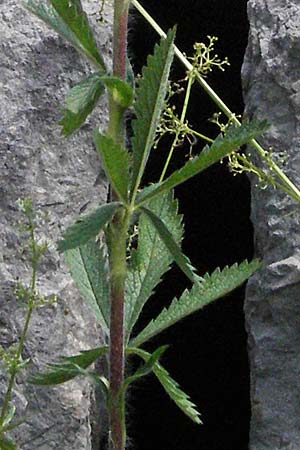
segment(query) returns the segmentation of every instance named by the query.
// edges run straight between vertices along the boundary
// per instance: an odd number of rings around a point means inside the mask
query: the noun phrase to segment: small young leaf
[[[261,134],[266,130],[267,126],[266,122],[261,122],[253,121],[244,123],[239,127],[233,126],[229,128],[224,137],[220,135],[217,137],[211,146],[206,146],[199,155],[190,160],[180,169],[174,172],[164,181],[153,186],[150,192],[148,191],[142,191],[138,196],[136,205],[137,207],[159,194],[173,188],[191,178],[215,163],[219,161],[227,155],[252,139]]]
[[[154,55],[149,56],[147,60],[147,65],[143,70],[142,75],[137,92],[137,99],[135,105],[136,119],[133,121],[132,126],[134,135],[132,140],[133,156],[132,193],[136,191],[140,183],[155,136],[161,112],[163,108],[168,82],[168,77],[174,54],[173,45],[175,35],[175,31],[173,30],[168,32],[167,39],[162,39],[160,45],[156,45],[154,51]]]
[[[80,127],[85,121],[88,115],[92,112],[104,90],[104,84],[103,84],[99,73],[94,73],[83,80],[70,89],[66,95],[64,107],[64,114],[59,123],[62,125],[62,135],[68,136]]]
[[[87,57],[96,65],[98,69],[101,68],[101,72],[106,72],[106,68],[104,64],[103,60],[97,50],[98,55],[95,56],[86,50],[81,41],[74,33],[70,27],[63,19],[52,5],[42,3],[38,1],[34,0],[25,0],[24,5],[26,9],[33,13],[64,38],[78,51]],[[77,1],[77,7],[80,5]]]
[[[124,110],[130,107],[133,101],[134,93],[132,87],[126,82],[116,77],[112,76],[101,76],[101,80],[108,90],[112,96],[115,102],[123,108]]]
[[[149,354],[149,358],[147,358],[146,362],[142,366],[138,368],[134,374],[128,377],[124,380],[124,387],[127,388],[131,383],[144,376],[148,374],[155,369],[154,368],[154,367],[157,363],[159,359],[166,350],[167,350],[168,346],[164,345],[165,346],[161,346],[155,350],[152,354]]]
[[[175,298],[171,303],[169,307],[163,309],[156,319],[151,320],[141,333],[129,343],[136,348],[162,331],[185,317],[202,308],[213,301],[227,294],[236,288],[250,277],[254,272],[260,268],[261,264],[258,260],[254,260],[249,263],[246,260],[239,265],[237,263],[230,267],[226,266],[223,270],[217,269],[210,275],[206,274],[202,281],[195,283],[191,290],[185,290],[179,299]]]
[[[0,435],[0,450],[19,450],[19,449],[12,439],[4,436],[5,435]]]
[[[14,405],[11,405],[8,412],[5,417],[2,424],[1,428],[4,429],[9,425],[13,418],[15,414],[16,409]]]
[[[83,298],[91,308],[101,327],[102,332],[109,335],[109,315],[110,311],[108,273],[107,260],[104,254],[104,249],[99,246],[95,239],[90,239],[85,245],[66,251],[64,257],[73,279],[77,286]]]
[[[186,394],[180,389],[178,384],[161,365],[160,363],[156,362],[153,366],[153,372],[160,382],[166,392],[179,408],[193,421],[198,424],[202,423],[199,417],[200,413],[196,409],[195,405],[191,401],[188,395]],[[141,349],[135,348],[128,348],[128,352],[134,353],[142,357],[145,361],[149,361],[151,355],[147,352]]]
[[[83,374],[80,369],[86,369],[100,357],[104,355],[108,349],[107,345],[102,347],[91,349],[92,350],[81,351],[79,355],[68,357],[61,357],[61,362],[55,363],[47,364],[49,371],[45,372],[37,373],[31,376],[28,381],[32,384],[43,385],[54,385],[63,383],[72,379],[79,375]]]
[[[50,2],[66,25],[76,37],[80,44],[80,48],[83,53],[104,72],[106,72],[105,64],[100,54],[86,15],[83,10],[80,0],[50,0]]]
[[[168,271],[173,260],[172,256],[166,247],[152,223],[145,214],[141,214],[139,218],[138,235],[138,244],[137,248],[132,250],[129,261],[126,282],[125,319],[126,327],[126,342],[146,302],[151,296],[156,286],[159,284],[164,273]],[[180,245],[183,235],[182,216],[178,214],[178,202],[173,197],[173,192],[171,191],[155,198],[147,204],[147,207],[167,224],[169,229],[177,244]]]
[[[161,238],[177,264],[186,275],[194,283],[199,277],[195,274],[195,270],[187,256],[184,255],[165,224],[159,217],[150,210],[142,206],[140,209],[149,218],[156,229],[160,237]]]
[[[95,130],[94,135],[94,140],[96,148],[100,155],[105,172],[112,185],[113,189],[121,200],[126,203],[128,199],[129,177],[129,154],[127,150],[115,143],[111,137],[100,134],[98,130]]]
[[[97,235],[112,218],[117,210],[121,204],[118,202],[113,202],[102,205],[95,210],[91,213],[86,215],[80,216],[78,220],[65,231],[63,235],[64,239],[58,243],[58,250],[63,251],[71,249],[86,244],[89,240]]]

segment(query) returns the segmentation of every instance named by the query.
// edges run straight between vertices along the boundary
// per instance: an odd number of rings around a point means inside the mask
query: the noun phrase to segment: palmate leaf
[[[90,75],[74,86],[68,91],[65,98],[64,111],[63,117],[61,118],[59,123],[62,127],[62,135],[68,136],[80,127],[85,121],[88,115],[92,112],[96,105],[104,90],[104,85],[101,79],[100,73],[95,73]]]
[[[146,215],[141,215],[139,219],[139,225],[138,244],[137,248],[132,251],[128,266],[126,285],[125,311],[126,315],[125,321],[126,325],[127,340],[140,314],[143,307],[152,294],[156,286],[159,284],[164,273],[168,271],[173,260],[172,256],[161,239],[156,229]],[[157,197],[148,203],[147,207],[156,214],[166,223],[176,242],[179,246],[183,236],[182,216],[178,214],[178,203],[173,197],[172,191]]]
[[[102,205],[89,214],[80,216],[78,220],[65,231],[63,235],[64,239],[58,243],[58,251],[64,251],[86,244],[91,238],[98,236],[97,235],[112,218],[116,211],[121,205],[119,202],[110,202]]]
[[[101,327],[102,332],[109,335],[109,317],[110,311],[108,273],[107,260],[105,256],[103,246],[102,249],[94,239],[90,239],[86,244],[71,250],[67,250],[64,254],[65,260],[73,279],[82,295],[84,301],[89,305]]]
[[[132,194],[136,191],[140,183],[155,136],[160,117],[161,112],[164,106],[164,102],[168,84],[168,77],[174,54],[173,45],[175,35],[174,29],[168,33],[167,38],[161,40],[160,45],[155,45],[154,54],[147,57],[147,66],[143,68],[142,75],[137,92],[137,98],[135,106],[136,119],[132,122],[133,134],[132,142],[133,154]]]
[[[19,448],[12,439],[1,434],[0,437],[0,450],[19,450]]]
[[[149,218],[156,229],[160,237],[171,254],[174,260],[180,268],[191,281],[194,282],[199,278],[195,273],[195,270],[192,265],[188,257],[184,255],[179,246],[174,239],[171,233],[168,228],[162,220],[154,213],[150,210],[142,206],[140,209]]]
[[[97,49],[94,48],[94,43],[92,46],[94,49],[93,53],[97,50],[97,56],[92,56],[83,44],[80,38],[74,33],[70,27],[63,19],[58,13],[54,7],[50,4],[42,3],[38,0],[25,0],[23,4],[26,8],[28,10],[34,14],[42,20],[49,26],[64,38],[78,51],[83,54],[94,63],[97,67],[101,69],[101,72],[106,72],[106,68],[102,58]],[[75,3],[78,7],[81,3],[77,1]],[[65,0],[63,3],[67,3]],[[82,12],[81,15],[85,15]],[[91,41],[94,41],[93,37]]]
[[[126,203],[128,199],[129,179],[129,154],[127,150],[115,143],[111,137],[100,134],[98,130],[95,130],[94,137],[96,148],[100,155],[103,167],[114,191],[122,201]]]
[[[45,385],[54,385],[63,383],[72,379],[79,375],[82,375],[82,369],[86,369],[100,357],[104,355],[108,349],[107,345],[89,350],[83,351],[78,355],[67,357],[61,357],[60,363],[53,363],[47,364],[48,371],[35,373],[28,380],[30,384]]]
[[[202,282],[196,282],[193,286],[191,290],[185,290],[179,299],[175,298],[168,308],[164,308],[157,318],[150,321],[150,322],[139,335],[130,342],[130,346],[138,347],[143,343],[180,320],[205,306],[211,302],[225,295],[233,290],[248,279],[261,265],[258,260],[254,260],[249,263],[246,260],[239,265],[237,263],[230,267],[226,266],[223,270],[217,269],[210,275],[208,274],[205,275]]]
[[[164,181],[155,185],[152,185],[151,192],[144,190],[139,194],[136,205],[137,207],[141,205],[145,202],[159,194],[175,187],[196,175],[215,163],[219,161],[238,148],[264,132],[267,127],[267,122],[262,122],[253,121],[244,123],[238,127],[233,126],[229,128],[224,137],[220,135],[217,137],[211,146],[206,145],[200,154],[187,162],[182,168],[174,172]]]
[[[179,408],[193,421],[198,424],[202,423],[200,419],[200,413],[196,409],[195,405],[191,401],[189,397],[186,393],[181,390],[178,384],[169,374],[166,369],[164,369],[160,363],[156,362],[153,366],[153,372],[162,385],[166,392]],[[151,355],[147,352],[141,349],[129,347],[128,352],[134,353],[138,355],[146,361],[149,361]]]

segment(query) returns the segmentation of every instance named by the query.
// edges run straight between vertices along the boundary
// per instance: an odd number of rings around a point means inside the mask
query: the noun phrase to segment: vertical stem
[[[109,360],[109,377],[110,387],[109,410],[109,423],[110,433],[109,446],[110,450],[124,450],[126,438],[125,417],[125,400],[122,391],[124,376],[124,290],[126,274],[126,244],[128,224],[127,212],[121,211],[114,218],[107,232],[110,262],[110,284],[111,294]],[[127,40],[128,0],[114,0],[114,24],[113,47],[113,75],[125,80],[126,74]],[[109,122],[108,133],[117,143],[124,146],[125,142],[124,112],[110,95],[109,102]],[[112,191],[112,198],[117,197]]]

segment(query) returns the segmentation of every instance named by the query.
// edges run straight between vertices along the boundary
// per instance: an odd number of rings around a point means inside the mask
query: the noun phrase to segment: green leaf
[[[202,282],[196,282],[193,286],[191,290],[185,290],[179,299],[175,298],[168,308],[163,309],[156,319],[151,320],[141,333],[129,343],[130,345],[137,347],[143,343],[180,320],[205,306],[215,300],[226,295],[248,279],[254,272],[260,268],[261,264],[257,259],[251,262],[243,261],[240,265],[236,264],[230,267],[226,266],[222,271],[218,268],[211,275],[207,274],[204,277]]]
[[[65,231],[63,235],[64,239],[58,243],[58,250],[63,251],[71,249],[86,244],[89,240],[97,235],[112,218],[117,210],[121,204],[118,202],[113,202],[102,205],[95,210],[91,213],[86,215],[80,216],[78,220]]]
[[[17,450],[19,449],[12,439],[10,438],[8,438],[3,435],[1,435],[0,438],[0,449],[3,450]]]
[[[265,131],[267,126],[266,122],[261,122],[253,121],[244,123],[239,127],[233,126],[229,128],[224,137],[220,135],[217,137],[211,146],[206,145],[200,154],[187,162],[182,168],[174,172],[163,182],[153,186],[150,192],[146,191],[142,191],[138,196],[136,205],[137,207],[159,194],[173,188],[191,178],[228,155],[233,151],[238,149],[242,145],[248,142]]]
[[[14,405],[11,405],[8,412],[4,418],[2,425],[0,428],[1,429],[7,429],[5,428],[9,425],[13,418],[15,414],[16,409]]]
[[[62,127],[62,135],[68,136],[80,127],[85,121],[88,115],[92,112],[104,90],[104,86],[99,73],[94,73],[81,81],[69,90],[65,97],[64,112],[63,116],[59,122]]]
[[[36,373],[30,377],[28,381],[32,384],[43,385],[54,385],[63,383],[72,379],[77,376],[82,374],[82,369],[86,369],[100,357],[104,355],[108,349],[107,345],[102,347],[96,348],[89,350],[81,351],[79,355],[68,357],[61,357],[61,361],[58,363],[53,363],[47,364],[48,371]]]
[[[96,66],[101,68],[101,72],[106,72],[106,68],[103,60],[96,47],[97,55],[92,56],[95,52],[95,47],[92,54],[87,50],[81,41],[72,30],[72,29],[63,19],[57,12],[55,8],[51,5],[34,0],[27,0],[23,3],[27,10],[28,10],[34,14],[42,20],[49,26],[64,38],[78,51],[82,54],[89,58]],[[80,4],[77,0],[77,9]],[[66,4],[68,2],[66,0],[62,3]],[[96,46],[94,44],[92,47]]]
[[[202,423],[199,417],[200,413],[196,409],[195,405],[191,401],[189,396],[184,392],[180,388],[178,384],[160,364],[157,361],[153,366],[153,372],[160,382],[166,392],[179,408],[193,421],[198,424]],[[150,359],[151,355],[147,352],[141,349],[129,347],[128,351],[136,354],[143,358],[146,362]]]
[[[112,96],[114,101],[121,107],[125,110],[131,106],[134,97],[134,93],[132,87],[126,82],[117,77],[113,76],[101,76],[101,80],[105,85]]]
[[[77,286],[85,302],[89,305],[100,325],[103,332],[107,335],[109,334],[109,316],[110,312],[109,287],[108,276],[107,259],[104,254],[104,250],[93,238],[84,245],[66,251],[64,257],[73,279]]]
[[[133,157],[132,195],[134,195],[139,186],[155,136],[160,117],[164,104],[168,83],[168,77],[174,54],[173,45],[175,34],[175,29],[168,33],[167,38],[161,40],[160,45],[156,45],[154,51],[154,55],[148,56],[147,65],[142,71],[142,75],[137,92],[137,99],[135,105],[136,118],[132,123],[133,133],[134,135],[132,139]]]
[[[142,366],[138,368],[134,374],[128,377],[124,380],[124,387],[127,388],[130,384],[138,379],[143,377],[148,374],[154,370],[154,366],[157,364],[158,360],[167,349],[169,347],[166,345],[162,346],[161,346],[155,350],[152,354],[149,354],[149,358],[147,358],[146,362]]]
[[[155,287],[159,284],[164,273],[168,271],[173,260],[172,256],[159,235],[156,229],[146,215],[142,214],[139,219],[138,236],[138,247],[132,251],[129,261],[126,282],[126,294],[125,307],[126,317],[125,321],[126,325],[127,341],[144,305],[153,293]],[[173,192],[168,192],[161,196],[158,196],[147,204],[148,208],[166,223],[176,242],[179,246],[183,235],[182,216],[178,214],[178,203],[173,197]]]
[[[94,135],[94,140],[96,148],[100,155],[103,167],[112,185],[113,189],[121,200],[126,203],[128,199],[129,177],[129,155],[128,151],[116,143],[114,141],[110,136],[100,134],[98,130],[95,130]]]
[[[156,229],[160,237],[171,254],[174,260],[180,268],[191,281],[194,282],[199,278],[195,273],[195,270],[192,265],[188,257],[182,253],[182,251],[164,222],[154,213],[150,210],[142,206],[140,209],[149,218]]]

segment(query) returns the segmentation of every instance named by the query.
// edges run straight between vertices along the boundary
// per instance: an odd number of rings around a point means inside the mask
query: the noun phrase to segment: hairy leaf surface
[[[103,332],[107,335],[109,334],[109,316],[110,312],[109,295],[108,269],[107,264],[107,260],[104,254],[104,249],[99,246],[95,239],[90,239],[85,245],[66,251],[64,257],[73,279],[77,286],[85,302],[89,305],[100,325]]]
[[[74,33],[72,29],[63,19],[56,10],[51,4],[42,3],[36,0],[28,0],[23,3],[27,9],[38,17],[46,23],[50,27],[54,30],[64,38],[78,51],[83,54],[91,60],[98,68],[100,67],[102,72],[106,72],[106,68],[103,60],[101,56],[98,51],[97,46],[95,50],[95,43],[91,46],[93,49],[92,54],[85,48],[84,44],[78,36]],[[79,1],[75,2],[73,1],[75,8],[81,6]],[[81,12],[81,18],[85,14]],[[97,54],[93,55],[96,49]],[[69,2],[64,0],[64,4]],[[87,21],[86,16],[84,21]]]
[[[126,203],[128,199],[129,179],[129,154],[127,150],[115,143],[113,139],[109,136],[100,134],[98,130],[95,130],[94,136],[94,140],[97,150],[101,157],[102,164],[107,176],[112,184],[113,190],[117,193],[118,197]]]
[[[92,238],[96,236],[112,218],[116,211],[120,206],[120,202],[113,202],[104,204],[99,207],[89,214],[80,216],[78,220],[65,231],[63,235],[64,239],[58,243],[58,250],[63,251],[78,247],[85,244]]]
[[[178,384],[169,374],[166,369],[164,369],[160,363],[156,362],[153,366],[153,372],[156,376],[165,390],[166,392],[179,408],[193,421],[198,424],[202,423],[199,417],[200,415],[196,408],[195,404],[191,402],[190,397],[184,392],[180,388]],[[151,355],[147,352],[141,349],[137,348],[133,348],[129,347],[128,351],[136,354],[143,358],[145,361],[149,361]]]
[[[167,38],[161,40],[160,45],[156,45],[154,51],[154,55],[149,55],[147,61],[147,66],[143,68],[142,75],[137,92],[137,99],[135,105],[136,118],[132,124],[134,135],[132,139],[133,157],[132,192],[134,192],[139,186],[150,151],[153,144],[161,112],[164,106],[164,102],[168,84],[168,77],[174,54],[173,46],[175,31],[169,31]]]
[[[80,369],[86,369],[100,357],[104,355],[108,351],[108,346],[104,346],[85,351],[81,351],[79,355],[68,357],[61,357],[61,361],[58,363],[53,363],[47,364],[48,371],[44,372],[40,372],[33,375],[29,378],[29,382],[33,384],[42,385],[54,385],[63,383],[72,379],[79,375],[83,374]]]
[[[206,145],[200,154],[187,162],[182,168],[172,173],[166,180],[161,183],[157,183],[156,188],[153,185],[151,191],[142,191],[138,197],[137,206],[161,193],[173,188],[191,178],[228,155],[233,151],[238,149],[241,145],[245,144],[265,131],[267,126],[266,122],[261,122],[254,121],[244,123],[239,127],[231,126],[224,136],[219,135],[215,140],[211,146]]]
[[[126,298],[125,302],[127,339],[138,318],[143,307],[153,292],[155,287],[159,284],[164,273],[168,271],[173,260],[172,256],[161,239],[156,229],[146,215],[141,215],[139,221],[138,248],[133,250],[129,262],[126,283]],[[173,192],[169,192],[152,200],[147,206],[152,211],[158,215],[168,226],[178,246],[182,240],[183,234],[182,218],[178,213],[178,206],[177,201],[173,199]]]
[[[99,73],[94,73],[77,84],[68,91],[65,98],[64,113],[59,123],[62,125],[62,135],[68,136],[80,127],[85,121],[88,115],[92,112],[104,90],[104,86]]]
[[[202,282],[196,282],[193,286],[191,290],[185,290],[179,299],[175,298],[168,308],[164,308],[157,318],[150,321],[150,322],[139,335],[129,343],[133,346],[139,346],[143,343],[162,331],[185,317],[202,308],[211,302],[227,294],[233,290],[248,279],[261,265],[258,260],[254,260],[249,263],[246,260],[239,265],[237,263],[230,267],[226,266],[222,271],[218,268],[211,275],[207,274],[204,277]]]

